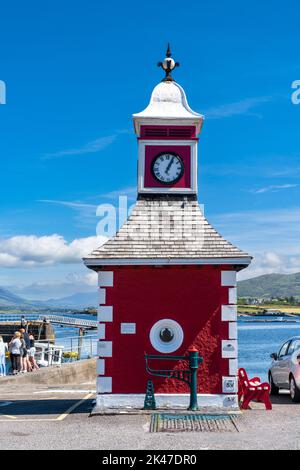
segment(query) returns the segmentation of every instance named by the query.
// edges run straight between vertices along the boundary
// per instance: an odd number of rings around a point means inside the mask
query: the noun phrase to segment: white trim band
[[[228,364],[229,362],[229,375],[232,376],[236,376],[238,371],[238,360],[236,359],[229,359]]]
[[[98,358],[97,361],[97,375],[105,375],[105,360],[103,359]]]
[[[97,393],[111,393],[112,391],[112,377],[97,377],[96,386],[97,384]]]
[[[102,306],[97,309],[98,314],[97,316],[97,320],[100,322],[112,322],[113,320],[113,307],[111,306]]]
[[[97,352],[98,356],[103,357],[112,357],[112,341],[98,341],[97,346]]]
[[[100,271],[98,274],[98,283],[99,287],[113,287],[113,271]]]
[[[101,323],[98,323],[97,331],[98,339],[102,340],[105,339],[105,324]]]
[[[237,309],[236,305],[222,305],[221,308],[221,317],[222,321],[233,321],[233,322],[237,320]]]
[[[99,305],[107,303],[106,302],[106,289],[100,288],[98,288],[98,303]]]
[[[237,302],[237,288],[235,287],[230,287],[228,290],[228,303],[231,304],[236,304]]]
[[[229,322],[228,325],[228,339],[237,339],[237,322]]]
[[[104,258],[105,259],[97,258],[84,258],[83,260],[85,265],[89,267],[96,266],[101,266],[108,265],[106,266],[121,265],[244,265],[248,266],[251,261],[251,257],[231,258],[188,258],[184,259],[180,258],[159,258],[155,259],[147,258],[114,258],[110,259]],[[224,272],[231,272],[229,271],[221,271]],[[235,275],[237,273],[234,271]]]
[[[98,394],[96,398],[96,405],[91,414],[100,412],[106,409],[143,409],[144,404],[145,394],[110,394],[106,395]],[[200,407],[206,407],[221,408],[231,410],[239,410],[237,395],[213,394],[197,394],[199,408]],[[167,409],[172,408],[181,408],[188,409],[190,394],[155,394],[155,397],[157,408]]]
[[[221,286],[236,286],[237,284],[236,275],[236,271],[221,271]],[[249,257],[249,264],[251,261],[251,257]]]

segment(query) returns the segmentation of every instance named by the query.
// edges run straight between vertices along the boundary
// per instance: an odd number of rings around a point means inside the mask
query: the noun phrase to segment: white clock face
[[[184,165],[182,160],[177,154],[173,153],[161,153],[153,160],[152,167],[152,172],[155,178],[160,182],[166,184],[170,184],[175,182],[179,180],[182,176],[184,172]]]

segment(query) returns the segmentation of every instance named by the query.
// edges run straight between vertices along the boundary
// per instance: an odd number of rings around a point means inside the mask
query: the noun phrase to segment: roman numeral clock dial
[[[166,184],[172,184],[178,181],[182,176],[184,172],[184,165],[182,160],[180,156],[175,153],[167,152],[169,153],[163,152],[165,153],[161,153],[155,157],[152,163],[152,173],[155,178],[161,183]]]

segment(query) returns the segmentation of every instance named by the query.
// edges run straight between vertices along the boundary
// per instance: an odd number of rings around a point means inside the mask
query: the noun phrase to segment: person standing
[[[22,343],[20,337],[21,339],[21,333],[18,331],[16,331],[12,339],[9,344],[9,349],[11,361],[12,370],[13,376],[21,371],[21,353]]]
[[[25,330],[26,332],[28,328],[28,323],[25,316],[23,314],[21,317],[21,321],[20,328]]]
[[[20,339],[22,344],[21,351],[21,372],[25,373],[33,371],[32,370],[31,364],[29,361],[28,354],[28,350],[30,346],[29,334],[25,332],[24,328],[23,327],[20,331],[21,335]]]
[[[29,354],[29,360],[34,370],[38,370],[39,368],[36,362],[35,357],[36,349],[35,345],[35,341],[34,336],[32,332],[29,332],[29,339],[30,343]]]
[[[6,359],[5,354],[8,350],[7,343],[5,343],[3,342],[3,338],[4,337],[0,336],[0,376],[6,376]]]

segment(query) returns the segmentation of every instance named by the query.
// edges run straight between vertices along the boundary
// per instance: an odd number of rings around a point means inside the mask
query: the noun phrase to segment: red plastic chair
[[[241,409],[248,410],[249,402],[253,400],[264,403],[267,410],[272,410],[272,405],[270,401],[270,386],[268,382],[261,383],[260,377],[253,377],[250,381],[244,368],[240,368],[238,371],[238,378],[239,382],[238,397],[240,404]]]

